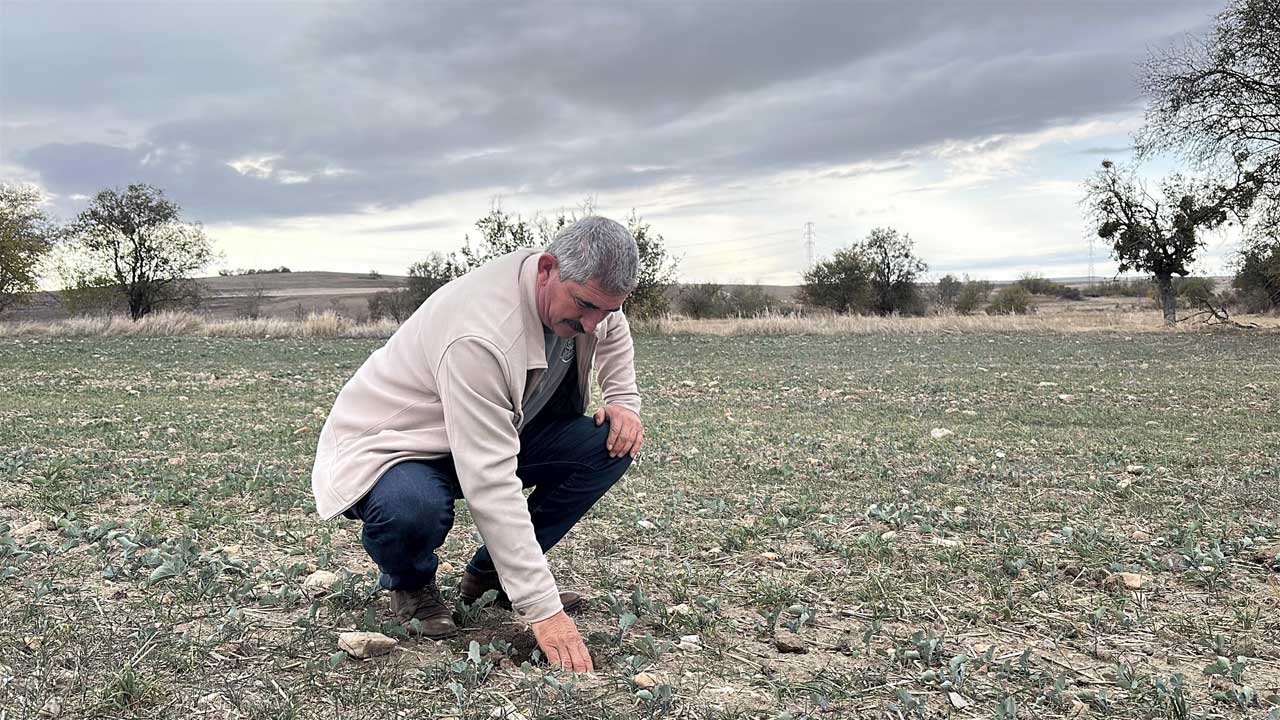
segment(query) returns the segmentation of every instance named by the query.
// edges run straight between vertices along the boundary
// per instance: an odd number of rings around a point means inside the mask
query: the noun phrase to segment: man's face
[[[579,334],[592,332],[603,318],[621,307],[628,294],[614,294],[604,291],[594,279],[584,284],[560,279],[556,259],[545,252],[538,260],[538,269],[536,299],[540,318],[544,326],[551,329],[558,337],[569,338]]]

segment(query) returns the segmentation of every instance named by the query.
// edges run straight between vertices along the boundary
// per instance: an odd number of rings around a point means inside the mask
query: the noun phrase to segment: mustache
[[[586,331],[583,327],[578,321],[565,321],[567,325],[574,329],[577,333],[583,333]]]

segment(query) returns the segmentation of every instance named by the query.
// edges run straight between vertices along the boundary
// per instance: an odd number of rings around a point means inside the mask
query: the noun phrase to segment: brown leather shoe
[[[498,590],[498,595],[493,604],[498,607],[510,610],[511,606],[509,599],[502,589],[498,576],[494,573],[491,580],[486,580],[474,575],[468,571],[464,571],[459,587],[459,598],[468,605],[475,603],[487,590]],[[563,609],[567,612],[575,610],[582,606],[584,600],[580,594],[572,591],[562,591],[559,595]]]
[[[432,584],[413,591],[392,590],[391,594],[390,605],[393,612],[406,631],[412,634],[418,633],[430,639],[442,639],[456,635],[458,631],[452,616],[452,611],[444,603],[436,585]],[[415,630],[411,622],[415,619],[419,621],[420,630]]]

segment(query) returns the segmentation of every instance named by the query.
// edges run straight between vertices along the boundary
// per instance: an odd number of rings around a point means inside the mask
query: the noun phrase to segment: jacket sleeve
[[[521,619],[536,623],[562,610],[558,590],[536,538],[516,469],[520,443],[507,379],[510,371],[501,352],[487,340],[466,336],[452,343],[444,352],[437,373],[437,386],[443,405],[446,433],[460,485],[473,519],[497,568],[504,589]]]
[[[605,404],[618,404],[640,414],[641,402],[634,366],[634,349],[628,321],[621,310],[609,315],[605,335],[597,344],[595,351],[598,381],[600,385]]]

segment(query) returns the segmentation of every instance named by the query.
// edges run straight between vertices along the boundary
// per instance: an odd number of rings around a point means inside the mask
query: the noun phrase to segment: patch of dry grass
[[[147,316],[135,322],[124,316],[107,316],[76,318],[51,322],[0,323],[0,338],[33,337],[177,337],[183,336],[257,338],[387,338],[399,327],[394,321],[388,320],[360,323],[331,311],[310,314],[301,320],[274,318],[219,320],[184,312],[163,312]]]
[[[694,319],[677,315],[631,321],[634,332],[645,335],[768,336],[795,335],[910,335],[1009,333],[1086,333],[1090,332],[1159,333],[1202,332],[1213,327],[1200,322],[1187,322],[1167,329],[1156,311],[1117,310],[1072,313],[1067,312],[1039,315],[968,315],[946,314],[921,317],[896,317],[821,315],[804,316],[771,314],[746,318]],[[121,336],[152,337],[327,338],[388,338],[399,326],[390,319],[362,323],[330,310],[310,314],[301,320],[275,318],[218,320],[187,312],[161,312],[134,322],[123,316],[87,317],[48,322],[0,322],[0,338]],[[1251,316],[1247,319],[1265,330],[1280,327],[1280,317]]]

